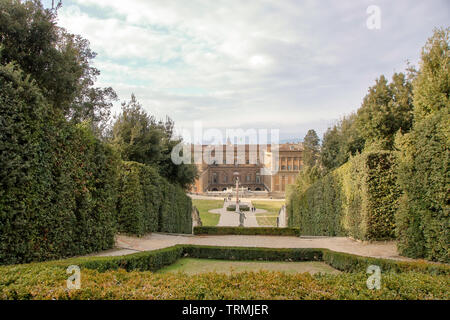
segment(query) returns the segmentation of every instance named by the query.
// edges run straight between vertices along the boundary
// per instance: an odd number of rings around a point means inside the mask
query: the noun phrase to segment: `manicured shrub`
[[[368,257],[359,256],[346,253],[337,252],[325,249],[321,249],[322,253],[322,260],[331,266],[343,272],[365,272],[368,266],[372,265],[379,266],[383,272],[394,272],[398,273],[405,272],[415,272],[434,275],[450,275],[450,268],[448,265],[428,263],[423,261],[419,262],[399,261],[394,260]]]
[[[191,275],[180,273],[159,274],[146,271],[126,271],[122,269],[103,272],[82,268],[81,290],[67,290],[67,275],[65,269],[52,266],[32,265],[3,271],[0,281],[0,299],[21,300],[244,300],[376,300],[417,300],[450,299],[448,288],[450,281],[449,277],[444,275],[437,276],[413,272],[399,273],[382,273],[381,290],[369,290],[366,283],[368,275],[364,273],[316,274],[289,274],[281,272],[258,271],[227,274],[219,273],[206,273]]]
[[[396,184],[393,155],[389,152],[381,152],[369,152],[354,157],[344,165],[313,184],[303,193],[292,191],[288,200],[289,226],[294,227],[299,227],[302,235],[323,236],[349,236],[363,240],[378,240],[395,238],[395,213],[400,192]]]
[[[117,257],[85,258],[68,260],[73,264],[77,265],[81,268],[93,269],[102,272],[110,270],[124,269],[128,271],[156,271],[164,267],[174,263],[183,256],[184,248],[183,246],[175,246],[171,247],[152,251],[139,253],[127,256]],[[64,262],[60,262],[55,264],[60,264]]]
[[[322,261],[322,253],[321,249],[290,249],[268,248],[257,248],[235,247],[224,247],[185,245],[184,248],[184,255],[192,258],[225,260],[252,261]]]
[[[66,260],[32,264],[0,267],[0,299],[136,299],[259,299],[443,299],[447,301],[450,297],[448,291],[450,270],[450,266],[423,262],[406,262],[357,256],[323,249],[293,249],[226,247],[216,247],[189,245],[179,245],[173,247],[119,257],[102,257],[74,258]],[[154,272],[175,262],[181,257],[243,261],[323,261],[344,272],[339,274],[291,274],[262,271],[237,273],[230,275],[215,273],[200,274],[191,276],[182,273],[174,274],[155,274],[147,271]],[[81,267],[82,283],[80,290],[67,290],[67,279],[66,268],[72,264]],[[381,266],[382,272],[381,290],[369,290],[366,283],[368,277],[366,270],[369,265]]]
[[[116,228],[115,208],[117,187],[117,170],[118,158],[110,148],[94,137],[88,126],[84,124],[76,126],[70,124],[60,115],[51,111],[39,89],[12,65],[0,66],[0,122],[2,126],[0,133],[0,264],[12,264],[46,260],[86,254],[113,247]]]
[[[250,211],[250,207],[247,205],[240,205],[239,207],[240,211],[244,211],[245,212]],[[231,205],[227,207],[227,211],[234,212],[236,211],[236,205]]]
[[[194,227],[194,234],[197,235],[257,235],[280,236],[299,236],[300,230],[297,228],[283,228],[261,227],[248,228],[232,227],[212,227],[205,226],[201,227]]]
[[[124,233],[141,236],[147,233],[156,232],[179,233],[192,233],[192,204],[191,200],[180,187],[172,185],[159,175],[156,169],[149,166],[134,162],[123,162],[120,173],[120,188],[117,206],[118,216],[119,231]]]

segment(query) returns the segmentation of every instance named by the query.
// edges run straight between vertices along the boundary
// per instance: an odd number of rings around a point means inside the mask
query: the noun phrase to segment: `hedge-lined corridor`
[[[38,87],[31,81],[14,65],[0,66],[0,102],[2,109],[0,120],[2,127],[0,134],[0,179],[0,264],[15,264],[42,261],[92,253],[112,248],[114,244],[114,237],[117,232],[139,235],[156,231],[178,233],[192,233],[191,200],[180,187],[169,183],[154,168],[136,163],[123,162],[110,146],[94,136],[87,124],[72,125],[61,116],[52,112]]]

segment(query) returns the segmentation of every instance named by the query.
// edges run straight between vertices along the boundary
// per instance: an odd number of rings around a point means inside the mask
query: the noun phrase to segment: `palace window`
[[[261,178],[260,174],[256,174],[256,183],[261,183]]]
[[[223,178],[224,183],[227,183],[228,181],[228,176],[225,174]]]
[[[246,181],[249,182],[251,181],[251,176],[249,175],[246,176]]]
[[[217,173],[213,173],[213,184],[217,184],[218,182],[218,177]]]

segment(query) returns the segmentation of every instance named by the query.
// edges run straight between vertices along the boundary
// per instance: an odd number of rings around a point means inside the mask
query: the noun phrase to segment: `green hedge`
[[[156,169],[136,162],[123,162],[120,171],[120,184],[117,208],[118,216],[119,232],[141,236],[147,233],[156,232],[179,233],[192,233],[192,204],[191,200],[180,187],[172,185],[159,175]]]
[[[398,140],[398,168],[398,181],[404,193],[401,199],[399,209],[396,216],[397,222],[398,248],[402,255],[414,258],[424,258],[435,261],[450,262],[450,252],[449,248],[450,238],[450,195],[449,191],[450,171],[450,112],[448,108],[436,112],[414,125],[414,130]]]
[[[391,239],[395,237],[395,213],[400,192],[396,183],[395,173],[393,168],[394,160],[393,155],[389,152],[370,152],[353,157],[348,163],[316,182],[302,194],[291,190],[288,201],[289,227],[300,227],[302,235],[323,236],[349,236],[363,240],[378,240]]]
[[[128,271],[150,271],[154,272],[166,266],[173,264],[179,259],[184,256],[184,247],[180,245],[148,252],[143,252],[126,256],[116,257],[83,258],[57,262],[56,265],[61,265],[66,266],[68,262],[73,265],[77,265],[81,268],[91,269],[103,272],[111,270],[124,269]]]
[[[0,267],[0,299],[23,300],[149,300],[232,300],[236,299],[259,300],[283,299],[294,300],[322,300],[326,299],[339,300],[386,300],[449,299],[448,291],[450,270],[449,266],[426,263],[421,264],[360,257],[318,249],[229,248],[197,246],[177,246],[169,248],[121,257],[96,257],[71,259],[62,261],[3,267]],[[203,273],[191,276],[183,273],[174,273],[162,274],[153,272],[173,263],[178,259],[186,256],[194,258],[205,258],[250,261],[324,261],[345,272],[337,274],[291,274],[265,271],[234,273],[230,275],[219,273]],[[373,263],[382,267],[381,290],[368,290],[367,285],[367,267]],[[81,266],[81,290],[67,290],[67,277],[66,268],[71,265]]]
[[[307,249],[299,248],[291,249],[269,248],[230,247],[205,246],[191,245],[184,245],[184,257],[188,257],[202,259],[233,260],[240,261],[322,261],[322,249]]]
[[[238,247],[204,246],[196,245],[177,245],[172,247],[117,257],[99,257],[77,258],[43,263],[39,265],[46,266],[57,266],[65,269],[70,265],[77,265],[82,268],[91,269],[103,272],[111,270],[124,269],[128,271],[156,271],[165,266],[173,264],[180,258],[187,257],[201,259],[208,259],[242,261],[322,261],[341,271],[350,273],[361,272],[366,272],[368,266],[373,265],[380,266],[383,272],[394,272],[398,273],[413,272],[435,275],[450,275],[450,265],[430,263],[424,261],[418,262],[400,261],[359,256],[325,249],[299,248],[282,248]],[[0,271],[4,268],[12,267],[0,267]]]
[[[94,137],[88,125],[75,126],[70,124],[60,115],[51,113],[52,109],[48,106],[39,89],[12,65],[0,66],[0,122],[2,127],[0,136],[0,264],[13,264],[47,260],[87,254],[113,247],[116,228],[115,210],[117,186],[117,170],[118,158],[111,149]]]
[[[197,235],[257,235],[280,236],[299,236],[300,232],[299,228],[283,228],[261,227],[248,228],[234,227],[213,227],[206,226],[202,227],[194,227],[194,234]]]
[[[247,205],[240,205],[239,207],[240,211],[250,211],[250,207]],[[231,205],[227,207],[227,211],[234,212],[236,211],[236,205]]]
[[[245,298],[249,300],[260,299],[341,299],[345,300],[354,299],[449,299],[448,291],[450,266],[427,263],[406,262],[362,257],[320,249],[289,249],[199,246],[180,245],[174,247],[120,257],[103,257],[75,258],[61,261],[12,266],[0,267],[0,299],[25,300],[35,299],[56,300],[74,299],[99,300],[186,299],[221,299],[228,300]],[[236,273],[229,275],[218,273],[205,273],[191,276],[182,273],[158,274],[152,273],[175,262],[182,257],[244,261],[323,261],[344,272],[337,274],[296,274],[276,273],[267,271]],[[366,284],[368,276],[366,270],[369,265],[381,266],[382,272],[382,290],[369,290]],[[66,268],[71,265],[81,266],[81,290],[67,290],[67,277]]]

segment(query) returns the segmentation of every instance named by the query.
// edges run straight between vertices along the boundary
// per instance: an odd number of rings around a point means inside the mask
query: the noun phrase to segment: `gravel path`
[[[181,235],[153,234],[140,238],[129,237],[121,235],[117,237],[116,246],[121,249],[107,251],[99,254],[96,256],[120,256],[141,251],[149,251],[168,247],[180,244],[209,245],[214,246],[231,246],[254,247],[281,248],[323,248],[335,251],[348,253],[365,256],[403,260],[411,260],[400,256],[397,251],[395,242],[381,242],[365,243],[341,237],[290,237],[268,236],[199,236]]]

